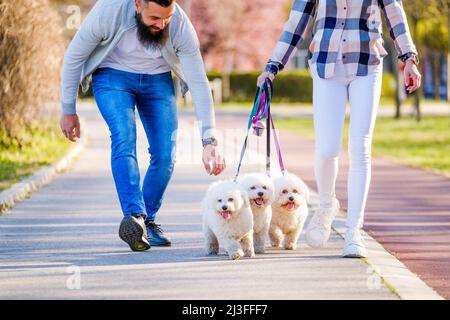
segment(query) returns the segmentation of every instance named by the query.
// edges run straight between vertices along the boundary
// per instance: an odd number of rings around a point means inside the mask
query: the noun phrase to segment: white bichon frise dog
[[[202,203],[203,217],[203,230],[206,242],[206,249],[208,254],[219,254],[219,245],[225,249],[231,259],[236,260],[243,256],[254,257],[253,238],[253,218],[247,193],[243,188],[233,181],[229,180],[214,182],[208,189]]]
[[[253,215],[253,227],[254,245],[255,253],[259,254],[265,252],[265,243],[268,236],[268,233],[272,216],[272,209],[271,205],[274,197],[274,188],[272,180],[266,174],[260,173],[252,173],[244,176],[239,180],[239,184],[243,187],[248,194]]]
[[[308,208],[307,203],[310,193],[308,188],[304,182],[294,174],[286,173],[282,176],[274,179],[275,198],[272,204],[272,218],[269,233],[271,243],[273,247],[281,247],[283,244],[285,249],[290,250],[295,250],[297,246],[297,241],[302,230],[306,219],[308,215]]]

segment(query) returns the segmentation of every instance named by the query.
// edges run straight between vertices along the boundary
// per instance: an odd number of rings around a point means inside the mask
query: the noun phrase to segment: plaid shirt
[[[417,55],[417,50],[411,38],[406,17],[401,0],[294,0],[289,19],[286,24],[272,56],[267,65],[265,70],[276,74],[283,69],[292,54],[301,44],[304,40],[309,22],[316,16],[313,32],[313,37],[308,49],[308,61],[311,73],[323,78],[331,78],[334,74],[334,69],[340,45],[342,48],[342,58],[348,75],[365,76],[372,72],[387,53],[383,45],[380,6],[384,15],[399,58],[407,53],[413,53]]]

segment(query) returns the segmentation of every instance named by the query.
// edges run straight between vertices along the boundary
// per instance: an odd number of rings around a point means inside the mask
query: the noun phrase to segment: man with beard
[[[144,251],[152,246],[170,246],[171,242],[155,219],[173,171],[175,159],[177,120],[176,101],[171,71],[178,77],[183,95],[190,89],[201,133],[203,146],[203,160],[206,172],[211,175],[219,175],[225,168],[225,161],[216,149],[217,141],[213,134],[215,123],[212,97],[199,48],[199,43],[195,30],[183,10],[172,0],[98,0],[83,22],[71,43],[64,58],[61,87],[61,101],[62,105],[61,130],[69,140],[74,141],[80,137],[80,126],[76,111],[76,101],[80,78],[83,91],[87,91],[91,74],[94,97],[101,114],[108,126],[111,134],[111,167],[116,188],[124,217],[119,228],[119,236],[134,251]],[[141,187],[136,152],[136,135],[135,106],[136,106],[149,143],[150,164]]]

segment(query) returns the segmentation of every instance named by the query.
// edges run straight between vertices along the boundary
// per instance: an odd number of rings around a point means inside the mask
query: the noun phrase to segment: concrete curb
[[[379,243],[367,233],[363,230],[362,234],[366,243],[369,254],[369,257],[363,260],[370,266],[372,271],[377,274],[390,286],[394,289],[396,294],[403,300],[446,300],[417,276],[418,275],[410,271],[403,263],[390,253]],[[333,230],[343,238],[346,230],[345,223],[345,217],[337,217],[333,223]]]
[[[415,274],[410,271],[402,262],[392,255],[378,242],[363,230],[362,233],[370,257],[360,260],[368,265],[367,274],[368,272],[368,280],[374,280],[371,286],[374,291],[384,282],[389,289],[402,300],[446,300],[430,287]],[[346,225],[345,227],[346,217],[346,213],[342,211],[335,219],[332,225],[332,230],[343,239],[345,239]],[[310,204],[310,212],[314,212],[319,203],[318,193],[311,191]]]
[[[60,160],[56,164],[39,169],[35,174],[17,183],[0,193],[0,215],[5,213],[16,204],[26,199],[34,192],[48,184],[60,173],[66,170],[71,164],[75,157],[77,157],[86,146],[88,142],[88,135],[86,123],[84,119],[80,118],[81,127],[84,128],[81,138],[77,141],[72,149]]]

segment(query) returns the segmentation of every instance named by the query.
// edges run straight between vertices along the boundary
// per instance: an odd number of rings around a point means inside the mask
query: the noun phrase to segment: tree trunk
[[[437,100],[441,99],[440,98],[440,53],[436,52],[434,53],[433,54],[433,68],[434,88],[434,98]]]
[[[396,83],[395,104],[396,109],[395,114],[395,119],[399,119],[401,116],[401,105],[402,103],[400,95],[401,95],[400,91],[403,87],[402,86],[402,81],[400,77],[399,78],[399,73],[398,71],[394,73],[396,79]]]
[[[421,120],[422,114],[421,116],[420,103],[420,99],[422,92],[421,87],[414,92],[413,104],[414,102],[414,107],[416,115],[416,120],[419,122]],[[416,16],[414,16],[412,20],[413,21],[412,28],[413,26],[412,33],[413,39],[416,39],[416,35],[417,25],[418,20]],[[419,66],[418,67],[419,71],[423,74],[424,69]]]
[[[450,101],[450,49],[449,52],[447,55],[447,101]]]
[[[422,116],[420,108],[420,102],[421,90],[419,87],[414,94],[414,105],[416,118],[417,122],[420,122],[422,118]]]
[[[227,49],[225,53],[224,60],[224,70],[222,78],[223,88],[222,86],[223,92],[223,100],[225,101],[229,101],[231,96],[231,90],[230,75],[233,69],[233,53],[231,49]]]
[[[420,109],[421,103],[421,99],[424,95],[423,87],[423,83],[422,86],[415,91],[414,94],[414,100],[413,100],[415,112],[415,116],[417,121],[420,122],[422,118],[421,107]],[[419,64],[418,68],[420,73],[423,75],[425,71],[424,65],[423,64]]]
[[[401,107],[403,100],[402,101],[402,96],[400,90],[402,90],[403,89],[401,73],[399,70],[399,62],[396,55],[393,53],[388,55],[389,58],[390,56],[390,63],[392,71],[392,73],[395,79],[395,113],[394,118],[398,120],[401,116]],[[395,52],[395,51],[390,44],[386,44],[389,46],[388,49],[391,52]]]
[[[450,101],[450,32],[449,34],[448,44],[447,51],[447,101]],[[450,6],[448,1],[446,1],[445,10],[447,17],[447,30],[450,30],[450,16],[449,18],[450,12]]]

